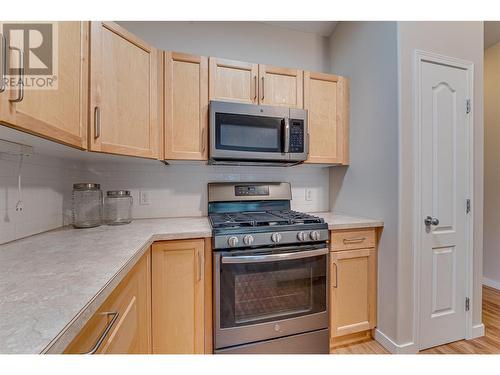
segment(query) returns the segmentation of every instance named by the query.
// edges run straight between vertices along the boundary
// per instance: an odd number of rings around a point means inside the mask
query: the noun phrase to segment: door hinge
[[[470,213],[471,209],[471,203],[470,199],[466,199],[466,213]]]
[[[469,114],[471,111],[471,101],[472,100],[468,99],[466,101],[466,114]]]
[[[465,311],[469,311],[470,309],[470,298],[468,297],[466,297],[465,302]]]

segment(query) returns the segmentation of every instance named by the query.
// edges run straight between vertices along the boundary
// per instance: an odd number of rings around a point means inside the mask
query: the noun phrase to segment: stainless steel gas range
[[[214,343],[215,353],[302,353],[307,354],[328,353],[329,347],[328,322],[328,251],[327,242],[329,233],[327,224],[321,218],[290,210],[291,188],[289,183],[213,183],[208,186],[208,211],[213,233],[214,317]]]

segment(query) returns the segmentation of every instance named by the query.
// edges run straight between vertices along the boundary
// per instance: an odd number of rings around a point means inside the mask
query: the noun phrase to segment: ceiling
[[[488,22],[484,22],[484,47],[485,49],[490,47],[498,42],[500,42],[500,22],[494,21],[490,21]]]
[[[329,37],[332,33],[334,29],[337,24],[337,21],[266,21],[262,23],[264,23],[279,27],[286,28],[298,31],[318,34],[319,36]]]

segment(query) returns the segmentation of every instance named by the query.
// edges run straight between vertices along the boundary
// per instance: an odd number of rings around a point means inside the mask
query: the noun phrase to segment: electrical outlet
[[[313,190],[311,189],[306,189],[305,192],[305,200],[308,201],[312,201],[313,199]]]
[[[149,191],[141,190],[139,194],[139,204],[142,205],[149,205],[150,203],[150,193]]]

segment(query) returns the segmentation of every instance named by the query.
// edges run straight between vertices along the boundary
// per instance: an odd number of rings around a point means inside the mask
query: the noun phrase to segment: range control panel
[[[269,194],[269,186],[255,185],[238,185],[236,186],[235,187],[235,196],[268,196]]]

